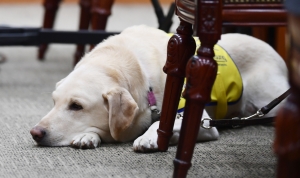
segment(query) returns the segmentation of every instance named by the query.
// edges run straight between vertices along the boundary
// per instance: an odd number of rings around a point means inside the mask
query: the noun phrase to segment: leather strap
[[[246,120],[236,119],[232,119],[214,120],[210,120],[210,127],[229,127],[227,126],[234,127],[238,127],[252,125],[257,125],[271,123],[274,121],[275,117],[267,117],[265,118],[248,119]]]
[[[263,107],[260,109],[263,114],[266,114],[276,106],[291,93],[291,89],[288,89],[288,90],[277,98],[272,101],[267,105]]]
[[[265,124],[274,122],[274,118],[276,117],[257,118],[253,119],[253,117],[262,117],[270,111],[289,95],[291,91],[291,89],[288,89],[288,90],[265,106],[260,109],[254,114],[252,116],[241,118],[235,117],[231,119],[211,120],[213,119],[208,118],[204,118],[201,123],[201,126],[206,129],[210,129],[212,127],[230,127],[230,126],[234,128],[237,127],[251,125]],[[207,125],[205,125],[205,121],[207,121],[210,123]]]

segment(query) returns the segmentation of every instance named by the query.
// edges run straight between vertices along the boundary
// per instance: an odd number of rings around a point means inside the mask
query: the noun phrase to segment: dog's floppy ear
[[[106,93],[102,95],[104,99],[105,102],[107,102],[107,106],[109,114],[109,126],[111,134],[114,139],[118,141],[123,141],[122,136],[129,129],[133,121],[138,110],[139,109],[137,104],[130,94],[127,89],[120,87],[116,87],[118,88],[114,88]]]

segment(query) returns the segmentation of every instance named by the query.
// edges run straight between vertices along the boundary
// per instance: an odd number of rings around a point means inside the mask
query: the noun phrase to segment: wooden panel
[[[45,0],[0,0],[0,4],[3,3],[41,3]],[[116,3],[151,3],[150,0],[115,0]],[[169,3],[174,2],[174,0],[160,0],[161,3]],[[80,0],[62,0],[65,2],[77,2]]]

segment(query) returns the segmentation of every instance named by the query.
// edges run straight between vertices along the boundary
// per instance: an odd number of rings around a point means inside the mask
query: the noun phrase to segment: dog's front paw
[[[101,141],[99,135],[95,133],[83,133],[74,137],[71,143],[71,146],[77,148],[86,149],[90,149],[95,148],[99,146]]]
[[[157,140],[158,138],[157,131],[159,122],[157,122],[150,126],[150,127],[143,135],[139,137],[134,141],[133,146],[134,151],[139,152],[154,152],[158,150]]]
[[[139,152],[154,152],[158,150],[157,139],[157,135],[156,133],[152,135],[147,135],[145,134],[139,137],[134,141],[133,146],[134,151]]]

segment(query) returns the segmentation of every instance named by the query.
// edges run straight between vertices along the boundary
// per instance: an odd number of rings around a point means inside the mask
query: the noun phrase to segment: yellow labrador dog
[[[162,69],[165,63],[169,37],[162,31],[142,25],[125,29],[121,34],[109,38],[95,47],[92,51],[85,55],[70,74],[56,84],[56,88],[52,95],[54,102],[54,107],[30,132],[37,144],[47,146],[71,146],[79,148],[94,148],[99,146],[101,142],[123,142],[134,141],[133,147],[135,151],[153,151],[157,149],[157,130],[160,122],[151,123],[151,111],[148,104],[147,93],[152,86],[158,109],[161,109],[166,76]],[[240,102],[230,108],[228,115],[234,113],[241,116],[249,114],[275,98],[285,91],[288,87],[287,76],[287,70],[284,62],[281,58],[269,45],[255,38],[239,34],[223,35],[219,43],[233,58],[243,78],[244,91]],[[217,128],[208,130],[200,129],[198,136],[198,141],[205,140],[215,140],[219,137]],[[177,143],[182,119],[176,119],[174,127],[174,134],[171,140],[173,144]],[[204,112],[203,117],[208,117],[209,112]],[[276,108],[271,114],[275,114]]]

